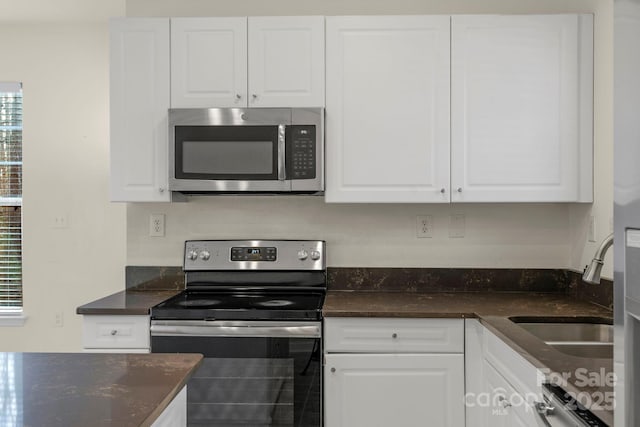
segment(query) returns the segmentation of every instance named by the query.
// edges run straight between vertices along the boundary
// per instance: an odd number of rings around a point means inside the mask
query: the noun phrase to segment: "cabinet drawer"
[[[129,349],[133,348],[146,349],[150,348],[150,320],[149,316],[120,316],[98,315],[85,315],[83,319],[83,345],[85,349],[98,348],[110,348]]]
[[[407,319],[385,318],[332,318],[324,318],[324,332],[325,352],[360,352],[405,353],[425,352],[434,353],[462,353],[464,349],[464,319]]]

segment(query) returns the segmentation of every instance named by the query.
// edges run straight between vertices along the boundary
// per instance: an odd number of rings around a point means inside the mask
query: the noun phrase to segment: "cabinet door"
[[[423,16],[369,17],[326,17],[327,44],[326,55],[327,76],[326,99],[326,202],[449,202],[449,92],[450,18],[446,16]]]
[[[471,402],[474,406],[482,409],[484,415],[481,425],[488,427],[514,427],[512,422],[514,417],[511,400],[513,399],[514,395],[511,388],[504,378],[489,364],[485,361],[482,361],[484,377],[483,375],[484,386],[482,392],[470,398],[467,396],[467,403]]]
[[[515,390],[511,385],[486,359],[483,363],[483,369],[485,385],[485,396],[478,396],[474,403],[484,409],[485,416],[483,421],[485,426],[490,427],[497,427],[501,426],[510,427],[538,427],[542,424],[533,406],[536,401],[542,401],[542,398],[532,393],[523,393]]]
[[[294,17],[249,17],[248,44],[249,56],[249,106],[262,107],[324,107],[324,16],[313,16],[301,17]]]
[[[243,17],[233,17],[229,18],[171,18],[171,107],[176,108],[219,107],[247,107],[247,20]]]
[[[456,16],[452,18],[451,110],[452,202],[592,202],[592,15],[480,16]]]
[[[426,425],[457,427],[464,427],[464,408],[463,404],[464,382],[463,354],[326,354],[324,393],[325,399],[325,425],[332,427],[422,427]]]
[[[111,200],[116,201],[170,201],[170,194],[167,190],[168,178],[168,132],[167,111],[169,107],[169,20],[164,18],[129,18],[111,20],[110,25],[110,157]]]

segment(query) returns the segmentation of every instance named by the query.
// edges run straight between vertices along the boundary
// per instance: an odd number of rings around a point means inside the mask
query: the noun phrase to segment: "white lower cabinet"
[[[187,427],[187,386],[185,386],[174,398],[171,402],[154,422],[151,427]]]
[[[325,322],[324,402],[326,427],[421,427],[426,426],[461,427],[465,425],[464,400],[464,358],[463,319],[395,319],[373,318],[327,318]]]
[[[535,402],[542,401],[540,385],[540,380],[543,376],[541,372],[499,338],[488,330],[477,319],[466,319],[465,324],[465,361],[466,381],[465,404],[467,427],[537,427],[541,425],[534,407]]]
[[[327,427],[385,427],[389,426],[416,427],[428,425],[435,426],[464,426],[464,414],[462,410],[462,401],[464,378],[464,368],[463,354],[327,354],[326,358],[325,375],[325,423]]]
[[[150,353],[150,317],[142,315],[83,315],[83,348],[85,352],[106,353]]]

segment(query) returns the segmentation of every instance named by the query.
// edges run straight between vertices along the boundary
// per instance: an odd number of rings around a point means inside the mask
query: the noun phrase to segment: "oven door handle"
[[[160,321],[151,323],[151,336],[185,336],[208,337],[263,337],[286,338],[321,338],[321,327],[319,322],[301,322],[293,324],[270,324],[270,322],[236,322],[214,321],[188,321],[182,322]]]

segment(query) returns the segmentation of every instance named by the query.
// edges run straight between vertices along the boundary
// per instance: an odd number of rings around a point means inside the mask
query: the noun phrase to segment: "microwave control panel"
[[[287,167],[289,179],[316,179],[316,142],[315,137],[316,131],[314,125],[292,125],[288,127],[288,138],[289,143],[287,147],[288,152],[287,157],[288,162]]]

